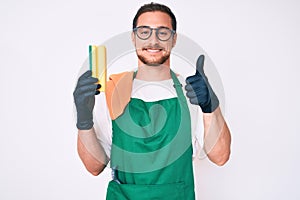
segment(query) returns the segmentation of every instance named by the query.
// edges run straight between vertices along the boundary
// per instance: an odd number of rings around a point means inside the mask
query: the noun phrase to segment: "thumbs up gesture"
[[[204,55],[200,55],[197,61],[196,66],[196,71],[195,75],[187,77],[186,80],[186,84],[185,88],[187,93],[186,94],[192,104],[197,105],[199,105],[204,113],[210,113],[214,111],[219,105],[219,101],[217,97],[211,87],[206,76],[205,76],[203,68],[204,64]]]

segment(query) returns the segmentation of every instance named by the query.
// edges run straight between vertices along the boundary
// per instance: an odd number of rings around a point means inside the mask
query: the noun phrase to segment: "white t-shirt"
[[[133,85],[131,97],[134,98],[140,99],[146,102],[152,102],[177,97],[176,91],[173,85],[173,80],[171,79],[160,81],[145,81],[134,78]],[[110,158],[110,154],[112,142],[112,124],[108,108],[106,102],[105,94],[102,93],[96,97],[94,112],[94,126],[98,140],[104,149],[107,156]],[[188,106],[190,111],[191,121],[192,138],[193,148],[193,155],[196,155],[197,150],[199,150],[203,145],[203,122],[202,111],[198,105],[192,105],[187,97]],[[184,79],[181,75],[177,77],[182,85],[183,92],[185,95],[185,90],[184,88],[186,84]]]

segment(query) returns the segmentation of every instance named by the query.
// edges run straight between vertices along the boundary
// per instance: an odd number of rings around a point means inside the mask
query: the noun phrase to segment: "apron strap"
[[[182,103],[186,104],[187,102],[184,94],[183,93],[182,85],[178,79],[175,73],[171,70],[170,69],[171,76],[173,80],[174,84],[174,88],[176,89],[176,92],[178,96],[178,98]]]

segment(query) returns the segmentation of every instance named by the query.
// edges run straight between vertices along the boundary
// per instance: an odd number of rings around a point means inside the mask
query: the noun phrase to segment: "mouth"
[[[155,53],[158,53],[162,51],[164,49],[160,48],[143,48],[143,51],[147,51],[149,53],[153,53],[151,54]]]

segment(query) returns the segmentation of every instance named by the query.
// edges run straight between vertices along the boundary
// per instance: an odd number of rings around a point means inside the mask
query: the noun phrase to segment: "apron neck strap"
[[[178,79],[176,74],[171,70],[170,69],[171,75],[171,76],[173,80],[174,85],[173,85],[176,91],[178,98],[181,102],[186,103],[186,99],[184,93],[183,95],[182,85]]]

